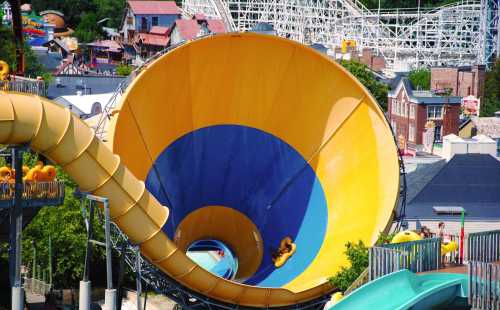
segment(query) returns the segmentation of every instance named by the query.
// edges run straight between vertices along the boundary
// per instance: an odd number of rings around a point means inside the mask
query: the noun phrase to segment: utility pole
[[[23,220],[22,211],[23,178],[22,171],[22,147],[18,146],[14,146],[12,149],[12,165],[16,171],[14,190],[14,198],[10,208],[10,235],[9,272],[12,298],[11,309],[14,310],[24,310],[24,292],[22,287],[20,271],[21,266],[22,234],[22,224]]]
[[[11,6],[12,14],[12,21],[15,40],[16,54],[16,75],[24,76],[25,65],[24,58],[24,43],[22,29],[22,20],[20,6],[20,0],[9,0]]]

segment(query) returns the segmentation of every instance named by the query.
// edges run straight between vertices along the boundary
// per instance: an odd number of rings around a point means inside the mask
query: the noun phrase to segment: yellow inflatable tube
[[[449,241],[451,242],[442,243],[441,246],[441,254],[444,255],[448,254],[449,253],[457,250],[458,249],[458,245],[457,242],[453,241]]]
[[[289,258],[296,252],[296,244],[292,242],[291,238],[287,237],[281,241],[279,250],[281,254],[274,262],[275,267],[278,268],[284,265]],[[288,246],[290,246],[290,250],[288,250]]]
[[[5,61],[1,61],[0,59],[0,80],[2,80],[6,79],[9,73],[9,66]]]
[[[416,233],[412,231],[406,230],[408,231],[402,231],[396,234],[391,241],[391,244],[408,242],[420,240],[422,239],[421,236]]]

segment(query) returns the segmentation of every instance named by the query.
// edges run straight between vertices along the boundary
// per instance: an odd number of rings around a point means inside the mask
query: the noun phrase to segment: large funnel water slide
[[[109,139],[112,150],[100,142],[86,125],[67,110],[39,97],[12,93],[0,93],[0,143],[26,143],[63,167],[83,190],[109,198],[113,220],[132,242],[139,244],[143,255],[181,285],[216,300],[246,306],[264,307],[285,306],[305,302],[322,296],[333,290],[326,280],[346,264],[344,243],[359,240],[371,245],[390,222],[399,191],[399,169],[396,147],[389,127],[382,112],[366,89],[339,65],[324,55],[297,43],[276,37],[253,34],[229,34],[200,39],[174,49],[146,67],[128,88],[112,118]],[[225,244],[238,261],[233,280],[227,280],[205,270],[186,255],[186,250],[201,239],[208,245]],[[287,236],[296,244],[296,252],[278,269],[270,256]]]

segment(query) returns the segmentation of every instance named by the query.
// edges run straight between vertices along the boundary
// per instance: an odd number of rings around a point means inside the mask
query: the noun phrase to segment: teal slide
[[[361,287],[335,304],[330,310],[353,309],[389,310],[400,309],[437,309],[448,306],[458,298],[466,298],[468,287],[467,275],[463,274],[437,273],[431,273],[418,275],[407,270],[403,270],[384,276],[369,283]]]

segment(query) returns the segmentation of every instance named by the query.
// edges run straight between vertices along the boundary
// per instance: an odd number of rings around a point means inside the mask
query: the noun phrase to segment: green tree
[[[53,264],[53,283],[55,287],[77,287],[83,273],[86,249],[86,230],[79,200],[72,196],[76,185],[58,168],[58,179],[67,181],[65,190],[66,194],[63,206],[42,208],[32,221],[25,229],[23,233],[23,262],[31,267],[33,259],[33,246],[36,247],[37,257],[37,264],[43,269],[48,270],[48,240],[50,236],[52,242]],[[102,270],[103,263],[105,258],[104,249],[100,247],[94,246],[93,251],[91,268],[95,271],[96,268]],[[103,241],[104,237],[102,226],[96,215],[94,221],[94,239]]]
[[[493,116],[496,111],[500,111],[500,59],[496,61],[496,62],[490,71],[486,73],[485,86],[484,93],[484,97],[481,103],[480,112],[481,116]]]
[[[82,14],[81,20],[76,29],[74,34],[80,42],[84,42],[86,43],[91,42],[98,38],[102,37],[102,29],[97,23],[98,20],[96,14],[92,12]]]
[[[92,1],[86,0],[74,0],[70,1],[66,0],[32,0],[31,3],[33,8],[36,12],[40,12],[46,10],[56,10],[60,11],[65,15],[65,19],[67,26],[73,28],[77,26],[80,22],[84,12],[95,12],[96,8]]]
[[[370,91],[384,111],[387,110],[387,99],[388,91],[389,87],[385,84],[376,80],[375,75],[369,70],[367,66],[361,63],[354,61],[348,61],[342,60],[341,64],[350,72]]]
[[[330,284],[336,288],[345,291],[361,274],[368,266],[368,257],[369,259],[368,249],[361,240],[357,243],[353,243],[349,242],[345,245],[346,251],[344,252],[348,259],[350,264],[348,267],[341,267],[340,271],[335,274],[334,276],[329,279]]]
[[[106,25],[110,27],[117,28],[119,27],[123,16],[122,14],[126,1],[124,0],[74,0],[70,1],[66,0],[31,0],[34,9],[38,12],[50,9],[61,11],[65,16],[65,19],[68,27],[74,28],[80,26],[80,24],[84,19],[85,15],[92,11],[96,17],[96,21],[106,18],[110,18]]]
[[[118,28],[122,21],[123,16],[122,12],[124,11],[126,0],[93,0],[93,4],[97,9],[96,14],[99,21],[105,18],[109,18],[110,19],[105,23],[102,24],[109,26],[107,27]],[[119,12],[119,14],[116,13]]]
[[[0,59],[6,62],[10,65],[8,66],[12,66],[14,65],[16,60],[15,57],[15,48],[13,32],[9,28],[5,27],[0,24]]]
[[[410,72],[408,77],[414,89],[423,90],[430,90],[431,73],[429,69],[423,68],[422,68],[414,70],[410,71]]]
[[[14,41],[14,36],[12,31],[10,28],[0,25],[0,60],[6,61],[13,71],[16,66],[16,51]],[[29,45],[25,43],[24,48],[25,70],[25,75],[33,77],[41,76],[47,81],[52,78],[51,74],[40,64],[33,51]]]

